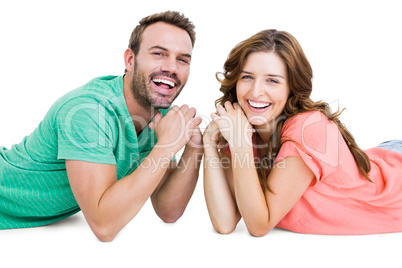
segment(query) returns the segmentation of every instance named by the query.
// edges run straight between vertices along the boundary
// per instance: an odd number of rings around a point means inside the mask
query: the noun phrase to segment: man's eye
[[[187,59],[183,58],[179,58],[178,60],[184,63],[188,63],[187,64],[189,63]]]

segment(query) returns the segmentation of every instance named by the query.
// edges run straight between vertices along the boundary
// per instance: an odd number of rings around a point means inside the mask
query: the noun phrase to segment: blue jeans
[[[402,140],[392,140],[384,142],[377,146],[378,147],[386,149],[397,152],[402,154]]]

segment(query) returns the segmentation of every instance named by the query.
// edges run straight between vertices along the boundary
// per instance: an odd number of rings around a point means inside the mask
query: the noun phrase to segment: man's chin
[[[156,105],[152,105],[153,110],[154,109],[159,109],[157,110],[162,109],[167,109],[172,106],[170,105],[172,104],[154,104]]]
[[[151,102],[151,106],[156,109],[166,109],[172,106],[173,100],[170,98],[166,98],[162,99],[162,98],[157,99],[157,98],[152,101]]]

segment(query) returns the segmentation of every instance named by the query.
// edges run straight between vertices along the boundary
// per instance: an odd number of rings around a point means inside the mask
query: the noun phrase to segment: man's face
[[[138,55],[135,56],[135,63],[132,78],[132,84],[131,88],[135,98],[142,107],[147,109],[152,106],[157,109],[170,107],[186,83],[189,77],[192,48],[191,39],[186,31],[175,26],[162,22],[158,22],[147,27],[143,34]]]

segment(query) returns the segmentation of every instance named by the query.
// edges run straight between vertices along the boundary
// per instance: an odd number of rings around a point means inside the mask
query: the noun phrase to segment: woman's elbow
[[[233,232],[235,228],[215,228],[216,231],[220,234],[224,235],[229,234]]]
[[[266,235],[272,228],[267,228],[261,227],[259,228],[247,228],[250,235],[254,236],[255,237],[262,237]]]
[[[216,232],[218,232],[220,234],[228,234],[232,233],[235,229],[237,225],[237,223],[213,223],[213,226]]]

